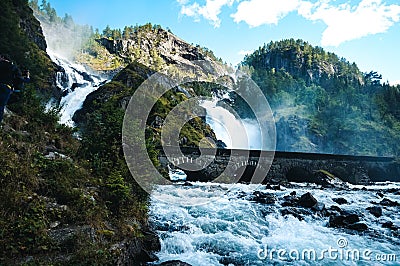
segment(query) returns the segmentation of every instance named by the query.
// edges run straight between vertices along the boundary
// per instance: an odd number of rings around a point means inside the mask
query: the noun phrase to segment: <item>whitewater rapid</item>
[[[380,191],[385,197],[400,203],[400,183],[377,184],[363,188],[349,185],[348,189],[330,189],[309,185],[295,184],[275,190],[262,185],[253,185],[237,184],[232,187],[226,184],[204,183],[194,183],[190,186],[181,184],[157,187],[151,196],[150,221],[161,240],[161,250],[156,254],[160,262],[179,260],[195,266],[224,265],[378,265],[400,265],[400,249],[398,233],[382,226],[386,222],[392,222],[395,226],[400,227],[399,207],[383,207],[383,215],[378,218],[365,209],[381,199]],[[300,220],[292,215],[282,215],[282,210],[289,207],[283,207],[283,197],[295,192],[299,196],[309,191],[326,208],[338,205],[342,210],[358,214],[362,222],[366,223],[369,229],[365,232],[357,232],[347,229],[327,227],[329,219],[303,209],[301,213],[305,220]],[[278,199],[274,204],[258,203],[247,198],[255,191],[272,194]],[[315,251],[316,258],[307,258],[307,252],[303,260],[301,255],[305,251]],[[333,199],[340,197],[346,199],[348,203],[339,206]],[[324,253],[325,249],[338,250],[330,258],[328,253]],[[378,261],[378,258],[393,259],[394,254],[396,261]],[[287,251],[279,258],[277,250]],[[366,257],[359,258],[350,255],[356,253]],[[182,204],[171,204],[174,199]],[[166,202],[155,199],[164,198]],[[346,252],[351,256],[346,257]]]

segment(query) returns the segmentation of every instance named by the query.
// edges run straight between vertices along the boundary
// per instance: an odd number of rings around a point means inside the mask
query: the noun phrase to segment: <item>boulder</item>
[[[334,215],[330,216],[328,225],[329,227],[338,228],[346,228],[354,230],[361,231],[366,230],[364,225],[361,225],[364,223],[359,223],[360,221],[359,216],[356,214],[342,214],[340,215]]]
[[[394,222],[388,221],[386,223],[385,221],[382,225],[383,228],[388,228],[392,230],[396,230],[398,228],[392,223]]]
[[[294,195],[293,194],[292,196],[293,192],[289,195],[287,195],[283,197],[284,201],[281,203],[282,207],[294,207],[298,206],[298,204],[299,198]]]
[[[325,217],[336,216],[340,215],[344,212],[340,209],[340,207],[334,205],[327,208],[326,208],[322,211],[322,215]]]
[[[360,222],[356,222],[358,223],[350,224],[348,225],[347,228],[353,230],[355,230],[361,232],[367,230],[368,230],[368,226],[364,223]]]
[[[349,202],[344,198],[333,198],[332,200],[338,204],[341,205],[343,204],[347,204]]]
[[[303,216],[299,214],[296,208],[294,208],[290,207],[290,208],[281,209],[280,212],[282,216],[292,215],[293,216],[299,220],[302,221],[304,220]]]
[[[310,208],[316,205],[319,202],[310,194],[312,193],[308,192],[304,194],[300,197],[298,203],[301,207]]]
[[[369,210],[371,214],[378,218],[382,216],[382,208],[378,206],[374,206],[372,207],[368,207],[367,210]]]
[[[250,196],[249,200],[259,203],[266,204],[274,204],[276,201],[276,196],[270,193],[265,193],[260,191],[256,191]]]
[[[400,203],[399,203],[395,201],[393,201],[387,198],[384,198],[384,200],[383,198],[379,204],[383,206],[393,207],[397,207],[400,206]]]
[[[188,264],[188,263],[177,260],[173,260],[171,261],[167,261],[157,265],[161,266],[191,266],[191,264]]]

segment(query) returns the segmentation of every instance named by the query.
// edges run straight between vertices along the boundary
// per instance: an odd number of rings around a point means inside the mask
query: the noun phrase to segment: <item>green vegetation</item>
[[[45,110],[41,92],[51,88],[51,81],[54,76],[53,64],[40,46],[43,39],[38,22],[34,17],[26,1],[12,0],[1,1],[0,8],[5,13],[0,16],[2,38],[0,44],[1,53],[6,52],[21,67],[30,68],[32,75],[32,80],[20,94],[13,94],[8,106],[12,113],[5,117],[0,133],[0,265],[113,265],[124,251],[117,247],[128,241],[141,241],[147,226],[147,195],[137,185],[131,176],[121,154],[120,125],[124,112],[111,101],[98,110],[88,121],[93,130],[82,134],[82,142],[73,137],[77,130],[58,124],[59,116],[57,109]],[[42,7],[49,10],[49,4]],[[53,15],[49,19],[57,19]]]
[[[278,135],[278,149],[294,149],[295,145],[301,143],[301,137],[308,138],[299,149],[306,150],[314,149],[306,146],[313,142],[318,146],[314,151],[320,151],[332,153],[366,154],[377,155],[398,155],[399,147],[399,104],[399,86],[390,86],[386,83],[381,83],[381,76],[375,72],[362,73],[355,63],[350,63],[334,54],[325,51],[319,47],[313,47],[305,41],[289,39],[278,42],[272,42],[261,47],[251,55],[247,56],[242,63],[242,69],[251,73],[252,78],[264,92],[276,114]],[[306,132],[294,136],[298,141],[288,148],[284,142],[279,143],[279,130],[283,130],[280,126],[279,119],[289,115],[297,115],[297,125],[292,125],[291,131],[301,131],[301,121],[307,124]]]
[[[9,55],[17,64],[22,69],[29,69],[34,83],[38,85],[37,89],[40,90],[40,94],[48,96],[51,92],[51,85],[55,70],[53,65],[50,59],[45,52],[45,45],[44,36],[37,30],[40,26],[39,22],[32,17],[32,12],[26,4],[25,0],[5,0],[0,3],[1,16],[0,17],[0,53]]]

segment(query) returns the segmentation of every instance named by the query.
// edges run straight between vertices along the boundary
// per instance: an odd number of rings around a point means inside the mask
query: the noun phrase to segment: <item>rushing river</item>
[[[383,183],[365,187],[349,185],[344,188],[323,188],[315,185],[291,184],[278,190],[266,186],[237,184],[232,187],[230,185],[210,183],[195,183],[191,185],[177,184],[169,186],[160,186],[153,192],[150,211],[151,222],[161,240],[161,251],[156,254],[161,262],[175,260],[186,262],[194,266],[225,265],[388,265],[400,265],[400,243],[398,227],[400,227],[400,207],[380,205],[382,199],[389,199],[392,203],[400,202],[400,183]],[[288,207],[287,200],[291,193],[299,197],[309,191],[318,202],[321,209],[334,209],[338,207],[345,212],[357,214],[361,223],[368,225],[368,230],[360,232],[355,230],[328,227],[329,217],[322,215],[323,211],[318,211],[300,207]],[[266,203],[259,203],[252,198],[255,190],[276,200]],[[382,208],[382,216],[376,217],[366,208],[376,206]],[[333,200],[343,198],[347,202],[340,205]],[[165,198],[166,202],[155,200],[155,196]],[[389,224],[393,228],[385,228]],[[180,204],[170,204],[175,201]]]

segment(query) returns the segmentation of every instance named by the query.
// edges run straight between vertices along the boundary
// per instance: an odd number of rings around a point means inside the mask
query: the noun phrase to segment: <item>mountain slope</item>
[[[51,95],[52,91],[55,87],[55,73],[56,69],[46,52],[46,43],[39,23],[35,18],[32,11],[24,0],[5,0],[0,2],[0,53],[7,54],[16,62],[21,69],[29,69],[33,80],[38,86],[37,90],[47,98]]]
[[[131,177],[127,169],[121,162],[101,161],[86,156],[86,146],[72,135],[77,130],[58,124],[59,115],[56,109],[46,110],[42,95],[38,96],[37,92],[45,92],[50,96],[56,68],[44,50],[46,46],[40,25],[33,15],[26,0],[6,0],[0,2],[0,53],[7,53],[20,67],[30,68],[32,75],[32,82],[19,94],[14,94],[8,106],[10,110],[4,120],[0,132],[0,265],[113,265],[118,264],[123,265],[131,261],[143,262],[151,259],[145,245],[157,245],[157,239],[147,231],[147,196],[131,181]],[[103,165],[111,166],[113,171],[104,171]]]

